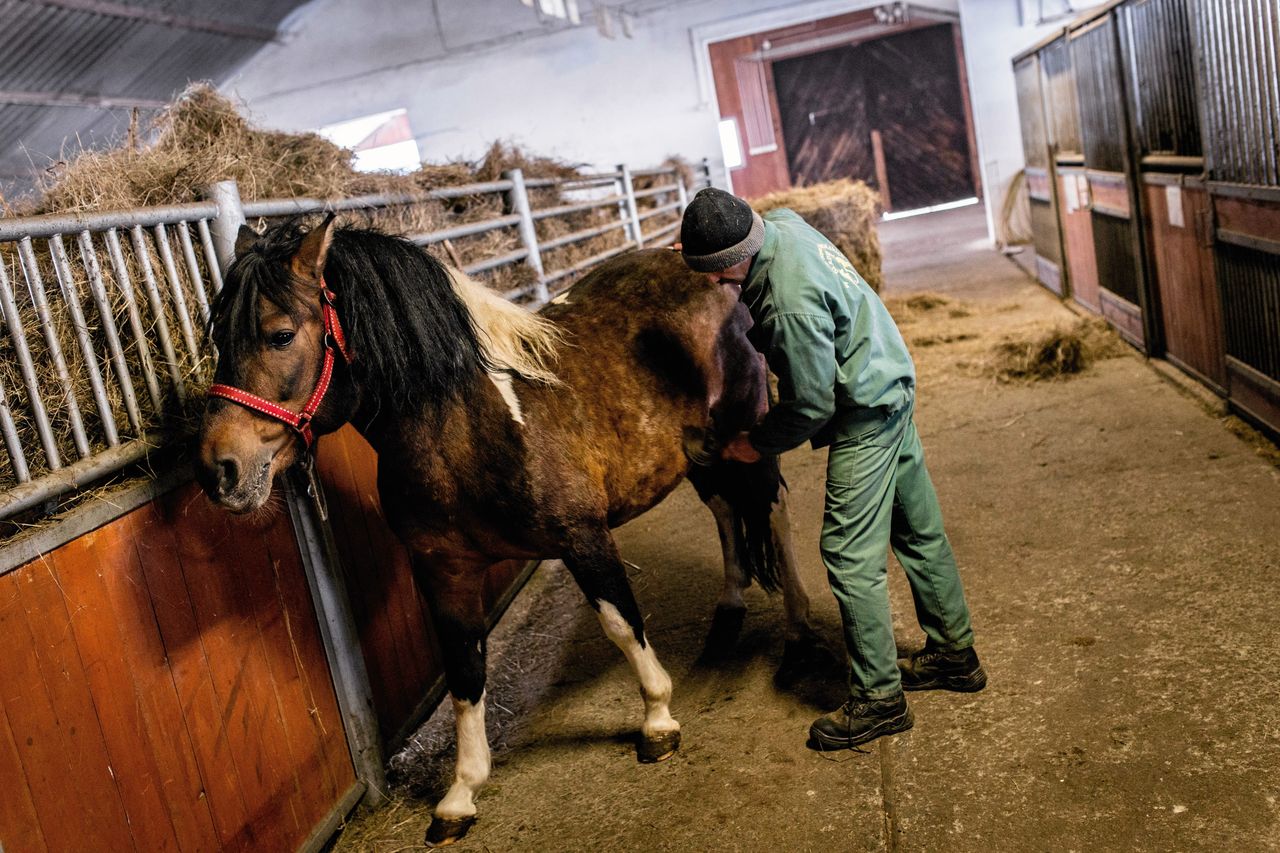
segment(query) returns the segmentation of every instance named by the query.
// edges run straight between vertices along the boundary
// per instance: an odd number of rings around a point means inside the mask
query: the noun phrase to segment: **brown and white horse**
[[[655,655],[610,530],[654,506],[688,474],[716,516],[725,552],[726,586],[717,615],[742,613],[741,591],[752,579],[784,588],[791,641],[806,636],[808,604],[791,552],[783,489],[775,459],[749,466],[723,462],[691,469],[689,458],[714,459],[718,444],[755,421],[764,409],[765,369],[744,335],[751,321],[734,293],[688,270],[678,254],[664,249],[629,253],[597,268],[537,316],[450,271],[408,241],[366,230],[333,227],[332,217],[308,233],[289,223],[261,235],[244,228],[214,312],[212,332],[221,355],[201,431],[198,475],[208,494],[233,512],[253,512],[268,500],[273,478],[308,452],[313,437],[352,422],[379,454],[378,487],[384,515],[412,554],[416,580],[432,610],[456,717],[458,755],[453,785],[438,806],[426,839],[434,847],[460,838],[475,820],[474,794],[489,776],[490,760],[484,725],[485,651],[483,580],[487,566],[504,559],[561,558],[639,679],[645,710],[637,752],[642,761],[663,760],[679,746],[679,725],[669,713],[672,682]]]

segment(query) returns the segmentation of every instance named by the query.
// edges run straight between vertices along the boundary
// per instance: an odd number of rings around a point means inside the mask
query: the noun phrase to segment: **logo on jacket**
[[[831,271],[839,277],[846,288],[856,287],[860,280],[858,273],[843,253],[828,243],[819,243],[818,248],[818,254]]]

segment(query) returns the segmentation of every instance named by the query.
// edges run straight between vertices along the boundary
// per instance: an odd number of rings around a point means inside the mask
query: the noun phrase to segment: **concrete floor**
[[[496,754],[492,783],[479,798],[480,820],[458,850],[965,850],[1280,850],[1280,641],[1280,469],[1133,353],[1100,362],[1077,379],[1031,384],[998,384],[984,368],[995,340],[1076,318],[987,244],[979,207],[883,225],[888,295],[928,290],[953,300],[933,315],[901,319],[921,373],[917,420],[963,574],[990,686],[981,695],[913,694],[916,729],[855,752],[821,755],[804,748],[807,724],[842,700],[842,674],[833,670],[781,689],[772,679],[780,657],[781,602],[749,590],[750,614],[735,658],[714,667],[697,663],[720,582],[715,526],[687,487],[617,534],[656,648],[676,683],[673,712],[683,723],[684,748],[661,766],[637,766],[631,743],[642,710],[628,670],[559,565],[543,567],[491,640],[490,731]],[[338,849],[413,850],[452,769],[451,713],[443,708],[394,762],[399,798],[392,808],[357,819]],[[839,649],[838,617],[816,551],[825,455],[801,448],[785,457],[797,540],[818,628],[833,649]],[[900,646],[922,643],[900,569],[890,570]]]

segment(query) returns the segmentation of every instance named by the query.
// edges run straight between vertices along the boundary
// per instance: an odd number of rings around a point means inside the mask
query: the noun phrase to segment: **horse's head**
[[[235,247],[236,260],[227,270],[224,287],[214,304],[212,334],[220,355],[200,431],[197,476],[208,495],[232,512],[248,512],[260,508],[268,498],[274,477],[291,465],[305,452],[314,435],[336,429],[350,416],[353,396],[342,335],[323,276],[333,234],[332,216],[304,236],[294,225],[276,226],[262,236],[243,226]]]

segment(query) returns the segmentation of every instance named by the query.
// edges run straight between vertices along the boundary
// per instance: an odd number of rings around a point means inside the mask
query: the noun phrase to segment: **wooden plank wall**
[[[152,502],[0,578],[0,817],[0,843],[6,851],[294,850],[356,781],[297,546],[287,517],[279,515],[266,525],[236,519],[211,505],[192,485]]]
[[[347,585],[369,675],[385,748],[396,749],[428,708],[423,701],[432,698],[444,672],[439,649],[432,630],[429,611],[413,579],[408,552],[386,525],[376,488],[377,454],[350,425],[320,440],[317,459],[330,509],[330,521],[346,575]],[[526,567],[522,561],[506,561],[491,568],[485,582],[486,606],[493,616]]]

